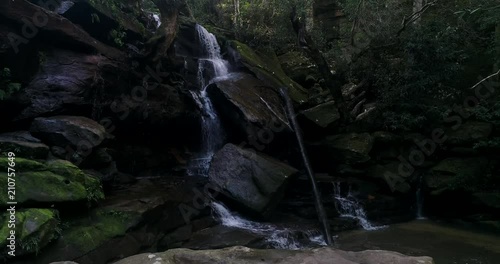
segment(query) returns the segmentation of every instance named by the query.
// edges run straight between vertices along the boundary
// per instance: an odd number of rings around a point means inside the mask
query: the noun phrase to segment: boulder
[[[221,225],[201,230],[193,234],[190,240],[182,245],[182,247],[193,249],[212,249],[230,247],[230,246],[245,245],[247,246],[263,238],[256,234],[240,229],[232,227],[220,226]]]
[[[318,126],[322,128],[326,128],[328,127],[340,119],[340,114],[336,106],[335,102],[328,102],[316,106],[312,108],[302,111],[301,113],[304,117],[312,122]]]
[[[220,115],[231,121],[234,127],[238,128],[249,138],[259,138],[259,134],[263,129],[272,130],[278,132],[290,127],[287,117],[278,94],[270,87],[265,85],[263,82],[248,74],[234,74],[227,78],[216,82],[209,87],[209,92],[219,110]]]
[[[484,158],[456,158],[452,157],[443,160],[433,167],[430,170],[425,179],[428,187],[436,194],[445,190],[452,190],[468,188],[472,188],[471,183],[479,182],[479,179],[486,173],[489,163],[488,159]]]
[[[70,147],[75,150],[79,150],[83,149],[88,150],[101,144],[106,136],[106,131],[104,127],[96,122],[86,117],[72,116],[54,116],[56,117],[42,118],[44,117],[36,118],[32,123],[30,129],[31,133],[46,142],[47,144],[64,148]]]
[[[20,256],[28,254],[38,253],[40,249],[44,248],[47,244],[58,237],[57,228],[59,223],[57,211],[49,209],[24,209],[16,211],[15,231],[16,233],[16,256]],[[8,225],[8,221],[10,213],[8,212],[1,215],[0,236],[3,238],[7,238],[11,230]],[[8,240],[3,239],[0,241],[1,251],[6,251]]]
[[[407,264],[434,264],[433,258],[427,257],[412,257],[394,252],[378,250],[370,250],[359,252],[348,252],[326,247],[315,249],[293,250],[265,249],[254,249],[238,246],[229,248],[214,250],[201,250],[175,249],[160,253],[147,253],[134,256],[119,261],[114,264],[149,264],[155,260],[165,264],[202,263],[213,263],[264,264],[268,263],[281,264],[297,263],[312,264],[329,264],[333,263],[354,264],[386,264],[390,263]]]
[[[308,98],[307,91],[300,85],[287,76],[281,67],[280,63],[276,55],[273,51],[262,51],[256,52],[246,45],[237,41],[231,41],[230,45],[234,52],[234,58],[238,64],[250,70],[256,77],[270,85],[277,90],[283,86],[287,87],[291,98],[295,103],[300,104],[306,102]]]
[[[447,139],[446,144],[459,145],[470,144],[478,142],[482,140],[486,140],[491,134],[493,130],[493,125],[489,123],[477,121],[469,121],[464,123],[455,130],[449,129],[446,134],[448,138]]]
[[[100,181],[82,172],[79,168],[67,161],[61,160],[54,160],[46,164],[21,158],[15,158],[16,170],[16,201],[20,204],[26,205],[33,204],[39,204],[77,202],[96,201],[104,199],[104,195],[102,189]],[[0,173],[0,183],[7,187],[7,170],[8,158],[0,158],[0,167],[4,172]],[[6,205],[9,200],[6,191],[0,194],[0,205]]]
[[[118,2],[110,2],[106,4],[99,1],[87,1],[76,0],[72,1],[63,1],[56,11],[67,19],[81,27],[93,37],[104,43],[113,46],[117,45],[110,36],[111,30],[121,30],[125,33],[124,42],[130,42],[134,40],[144,42],[152,36],[151,32],[147,31],[144,25],[133,14],[124,12],[121,8],[122,4]]]
[[[90,111],[96,99],[95,97],[97,93],[104,93],[101,87],[97,87],[98,80],[102,86],[107,86],[106,92],[108,93],[116,87],[120,82],[116,80],[117,76],[113,71],[120,72],[118,64],[103,56],[61,49],[55,49],[49,51],[39,52],[40,60],[40,67],[37,73],[20,93],[20,97],[29,103],[15,119],[20,120],[49,115],[55,113],[63,112],[68,113],[81,113],[86,108]]]
[[[232,144],[226,144],[213,158],[209,173],[209,179],[221,192],[224,195],[251,212],[258,215],[264,216],[268,216],[282,199],[285,185],[288,179],[297,173],[297,170],[264,154],[258,154],[250,150],[243,149]]]
[[[18,24],[18,32],[12,32],[22,36],[21,30],[26,21],[33,21],[34,17],[40,18],[42,22],[45,17],[47,22],[43,25],[37,28],[40,32],[39,35],[44,38],[54,40],[54,36],[57,36],[57,41],[64,42],[81,49],[85,49],[104,54],[109,58],[120,60],[127,57],[125,54],[117,49],[113,48],[102,43],[92,37],[85,31],[82,28],[56,13],[48,10],[24,0],[18,1],[0,1],[0,15],[11,23]],[[57,2],[50,3],[48,1],[43,3],[50,5]],[[16,48],[21,48],[21,45]]]
[[[308,83],[308,78],[312,78],[312,76],[318,76],[318,72],[316,67],[314,63],[301,52],[296,51],[292,51],[281,55],[278,57],[284,72],[292,79],[298,83],[305,85],[304,84]],[[310,85],[315,83],[309,83]]]
[[[384,182],[389,189],[394,192],[404,193],[409,193],[412,189],[408,181],[411,180],[399,175],[398,170],[401,162],[392,162],[385,165],[378,164],[368,168],[367,171],[367,176],[378,179]]]
[[[47,158],[49,151],[49,147],[41,142],[41,141],[31,136],[31,134],[27,131],[20,131],[16,132],[0,134],[0,153],[12,152],[17,155],[15,156],[30,159],[43,159]]]
[[[309,153],[316,159],[321,159],[326,162],[331,162],[325,157],[331,157],[332,160],[349,164],[354,164],[363,163],[371,159],[370,158],[369,154],[373,146],[373,140],[370,134],[366,133],[356,134],[358,133],[349,133],[347,134],[340,134],[326,137],[324,140],[310,144],[310,149]]]

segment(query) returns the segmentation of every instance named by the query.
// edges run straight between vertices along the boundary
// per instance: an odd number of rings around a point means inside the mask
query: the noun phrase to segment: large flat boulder
[[[83,204],[85,209],[86,202],[102,200],[105,197],[99,180],[85,173],[68,161],[60,160],[54,160],[47,163],[41,163],[36,161],[19,158],[15,158],[16,177],[16,192],[15,201],[24,206],[29,205],[34,205],[58,203],[76,203]],[[8,181],[7,177],[8,159],[5,157],[0,158],[0,184],[7,186]],[[0,194],[0,206],[5,206],[10,199],[5,191]]]
[[[209,173],[209,181],[220,189],[221,193],[251,212],[258,215],[267,216],[277,205],[283,196],[284,187],[288,179],[292,176],[297,173],[297,170],[288,165],[263,154],[258,154],[252,151],[240,148],[232,144],[226,144],[220,151],[216,153],[212,161]]]
[[[489,123],[477,121],[469,121],[464,123],[455,130],[449,129],[446,134],[448,138],[446,142],[449,144],[457,145],[461,145],[475,143],[479,141],[488,139],[491,134],[492,134],[493,130],[493,125]]]
[[[17,131],[19,132],[4,133],[0,135],[0,153],[4,153],[11,152],[15,153],[17,157],[21,157],[31,159],[45,159],[48,155],[49,151],[49,147],[41,142],[40,140],[33,137],[31,135],[28,131]]]
[[[307,101],[308,97],[307,91],[299,84],[286,75],[286,74],[281,67],[279,60],[274,51],[255,51],[248,46],[238,41],[232,41],[230,45],[234,52],[236,62],[254,73],[256,77],[275,88],[276,90],[284,86],[288,88],[290,97],[296,104],[301,104]]]
[[[347,134],[340,134],[326,137],[324,140],[311,144],[311,153],[316,156],[321,157],[325,160],[325,155],[330,156],[332,160],[339,162],[350,164],[356,164],[365,162],[371,159],[370,158],[369,154],[373,146],[373,139],[369,133],[349,133]]]
[[[17,1],[0,1],[0,16],[12,23],[17,24],[19,32],[11,32],[23,36],[21,31],[26,21],[32,22],[36,18],[40,21],[46,21],[46,23],[36,22],[39,25],[40,35],[48,39],[53,39],[55,35],[58,41],[65,42],[84,49],[88,49],[103,54],[110,58],[117,59],[122,59],[126,57],[124,53],[116,49],[106,45],[93,38],[85,31],[82,28],[56,13],[25,0]],[[59,1],[45,1],[41,3],[49,7]],[[17,48],[21,49],[22,45]]]
[[[209,92],[212,98],[214,98],[216,106],[220,109],[219,113],[227,119],[236,127],[245,133],[247,137],[259,137],[258,132],[264,129],[284,130],[290,126],[279,95],[273,88],[266,85],[263,82],[249,74],[233,74],[228,77],[216,82],[209,87]]]
[[[57,230],[59,223],[57,211],[49,209],[24,209],[16,212],[15,228],[14,229],[16,233],[15,238],[16,245],[15,252],[16,256],[20,256],[28,254],[32,254],[36,253],[50,242],[58,237]],[[8,221],[11,213],[7,212],[0,215],[1,222],[0,227],[0,236],[4,238],[9,238],[11,229]],[[4,253],[11,240],[3,239],[0,242],[1,249],[0,256]]]
[[[238,246],[229,248],[214,250],[203,250],[175,249],[160,253],[147,253],[134,256],[119,261],[114,264],[149,264],[157,261],[165,264],[202,263],[215,263],[264,264],[268,263],[279,264],[299,263],[310,264],[330,264],[334,263],[343,264],[388,264],[392,263],[405,264],[435,264],[431,257],[412,257],[394,252],[378,250],[370,250],[359,252],[349,252],[338,250],[331,248],[325,248],[301,250],[253,249]]]
[[[31,125],[30,129],[31,133],[39,138],[43,141],[52,146],[56,146],[64,148],[69,147],[76,149],[83,147],[92,148],[97,146],[102,143],[106,136],[106,131],[104,127],[96,122],[86,117],[74,116],[56,116],[45,118],[41,117],[34,120]]]
[[[305,110],[301,112],[302,116],[316,125],[322,128],[326,128],[330,126],[338,120],[340,119],[340,114],[336,106],[335,102],[331,101],[332,102],[327,102]]]
[[[471,183],[479,182],[481,178],[485,176],[489,163],[488,159],[484,158],[463,158],[451,157],[443,160],[433,167],[431,169],[426,178],[426,185],[436,194],[446,190],[455,190],[467,188],[472,188]]]

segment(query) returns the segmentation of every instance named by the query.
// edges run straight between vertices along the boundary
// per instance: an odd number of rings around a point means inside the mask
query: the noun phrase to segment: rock
[[[326,248],[298,250],[258,249],[252,249],[239,246],[229,248],[214,250],[203,250],[175,249],[160,253],[147,253],[134,256],[119,261],[114,264],[150,264],[152,259],[161,258],[163,264],[169,264],[198,263],[203,264],[213,263],[264,264],[268,263],[281,264],[298,263],[311,264],[329,264],[333,263],[354,264],[386,264],[390,263],[407,264],[435,264],[431,257],[412,257],[394,252],[378,250],[370,250],[359,252],[348,252],[325,247]]]
[[[259,133],[263,130],[271,130],[273,132],[280,132],[290,127],[287,117],[278,94],[272,88],[267,86],[261,81],[248,74],[237,74],[225,79],[214,83],[208,90],[215,103],[219,110],[220,115],[231,121],[235,127],[247,135],[247,138],[260,138]]]
[[[30,159],[46,159],[48,155],[49,151],[49,147],[41,142],[37,139],[31,136],[30,132],[24,131],[20,131],[22,132],[17,132],[0,134],[0,153],[11,152],[15,153],[17,157],[20,157]]]
[[[283,196],[284,187],[288,179],[297,173],[297,170],[268,156],[240,148],[232,144],[226,144],[213,158],[209,173],[209,180],[222,191],[221,193],[253,213],[263,216],[268,216],[277,205]]]
[[[449,129],[446,134],[448,138],[446,142],[448,144],[457,145],[461,145],[475,143],[488,138],[491,134],[493,129],[493,125],[489,123],[477,121],[469,121],[463,124],[455,130]]]
[[[314,143],[310,145],[311,149],[310,154],[319,159],[321,158],[327,162],[332,162],[324,159],[331,156],[333,160],[350,164],[356,164],[365,162],[371,159],[369,155],[373,145],[373,138],[367,133],[358,134],[356,133],[351,133],[347,134],[342,134],[330,136],[319,142]]]
[[[146,248],[154,248],[161,237],[160,234],[168,234],[186,225],[195,218],[208,215],[209,209],[201,213],[202,209],[193,204],[194,190],[197,188],[204,189],[200,179],[189,177],[189,179],[170,179],[163,181],[154,182],[147,180],[141,180],[123,190],[116,190],[112,193],[96,208],[83,212],[84,217],[74,217],[67,220],[67,227],[62,230],[61,237],[55,242],[50,244],[34,258],[16,262],[18,264],[43,264],[70,259],[81,264],[106,264],[131,255],[137,254]],[[196,207],[195,212],[182,212],[180,208],[186,208],[187,206]],[[202,183],[207,183],[205,178]]]
[[[486,173],[486,169],[488,166],[488,160],[484,158],[447,158],[438,163],[437,165],[431,168],[430,172],[426,177],[426,183],[428,187],[435,191],[440,192],[444,190],[452,190],[473,187],[468,185],[475,182]]]
[[[65,8],[60,8],[59,10],[65,18],[78,25],[81,27],[93,37],[111,46],[117,46],[113,39],[109,37],[112,30],[120,29],[126,34],[122,41],[129,43],[138,41],[144,42],[152,36],[151,32],[148,32],[143,24],[135,16],[130,13],[126,13],[121,10],[119,5],[112,4],[107,4],[97,1],[71,1],[75,4],[69,5],[67,3]],[[85,13],[90,15],[82,15],[82,10],[85,10]]]
[[[88,118],[76,116],[56,116],[54,117],[45,118],[41,117],[37,118],[32,122],[30,130],[32,134],[38,137],[48,144],[64,148],[70,147],[74,150],[80,150],[87,151],[101,144],[106,136],[106,131],[104,127],[96,122]]]
[[[54,40],[54,36],[57,36],[57,41],[73,44],[71,46],[78,46],[82,49],[90,49],[99,53],[104,54],[109,58],[118,59],[126,58],[126,55],[122,52],[114,48],[108,46],[98,41],[92,37],[80,27],[74,24],[70,21],[54,12],[47,10],[28,1],[23,0],[21,1],[0,1],[0,16],[12,23],[19,24],[19,32],[12,32],[22,36],[21,25],[25,24],[24,19],[31,21],[34,16],[42,19],[46,18],[46,24],[37,28],[40,30],[38,37],[48,39]],[[51,4],[47,2],[43,2],[50,6]]]
[[[234,51],[234,56],[237,63],[247,68],[255,74],[257,78],[272,86],[277,90],[283,86],[287,86],[291,99],[298,104],[301,104],[307,101],[308,97],[305,89],[287,76],[281,67],[280,63],[274,52],[256,52],[246,45],[237,41],[231,41],[230,45]]]
[[[104,199],[104,195],[99,180],[92,177],[82,172],[79,168],[67,161],[59,160],[52,161],[46,164],[20,158],[16,158],[16,201],[20,204],[25,205],[29,204],[79,202],[92,201],[96,201]],[[0,194],[0,204],[5,206],[8,200],[6,191]],[[7,158],[0,158],[0,166],[3,171],[7,172]],[[7,186],[7,177],[6,173],[0,173],[0,183]]]
[[[477,192],[479,193],[474,193],[473,196],[479,203],[480,204],[484,206],[496,209],[500,209],[500,193],[494,192],[489,192],[491,193],[485,192]]]
[[[58,237],[56,229],[59,223],[58,214],[55,210],[47,209],[24,209],[16,211],[16,225],[15,229],[16,235],[16,250],[15,252],[16,256],[20,256],[28,254],[37,253],[50,242]],[[7,238],[11,229],[9,228],[7,219],[9,218],[10,213],[8,212],[1,215],[0,236],[3,238]],[[3,251],[7,246],[8,240],[2,238],[0,245]]]
[[[315,78],[312,76],[318,76],[317,68],[314,63],[301,52],[295,51],[291,51],[279,56],[278,58],[282,67],[284,72],[293,80],[300,84],[305,85],[307,84],[311,86],[316,82],[308,82],[308,78]]]
[[[340,114],[334,102],[327,102],[301,112],[302,115],[320,127],[325,128],[331,125],[336,121],[340,119]]]
[[[376,144],[380,143],[381,144],[395,144],[401,141],[401,138],[397,135],[390,132],[384,131],[378,131],[371,134],[374,140],[375,145]]]
[[[108,93],[116,87],[120,82],[114,79],[117,75],[108,73],[114,71],[120,72],[119,65],[103,56],[60,49],[56,49],[39,53],[44,55],[40,62],[40,67],[36,74],[22,91],[20,97],[25,99],[30,104],[15,118],[20,120],[49,115],[55,113],[61,112],[70,113],[80,113],[82,107],[87,107],[90,109],[95,102],[97,93],[104,93],[101,87],[97,87],[97,82],[96,78],[100,78],[100,85],[107,87],[106,92]]]
[[[170,248],[174,248],[174,246],[172,245],[180,244],[185,241],[189,239],[192,235],[193,227],[192,225],[187,225],[182,227],[181,227],[170,233],[165,235],[158,243],[158,250],[165,250]]]
[[[383,166],[378,164],[367,169],[367,176],[378,179],[384,182],[389,189],[393,192],[397,192],[405,194],[405,193],[409,193],[412,189],[409,183],[411,179],[407,179],[402,176],[398,174],[398,168],[400,164],[399,162],[392,162]]]
[[[262,237],[244,230],[236,228],[223,226],[215,226],[215,227],[204,229],[199,231],[194,234],[188,242],[182,245],[182,247],[193,249],[214,249],[227,247],[241,245],[249,245],[263,238]]]

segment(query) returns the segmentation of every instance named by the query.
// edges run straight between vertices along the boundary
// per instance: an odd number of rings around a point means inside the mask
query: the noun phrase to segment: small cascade
[[[337,209],[341,216],[358,220],[363,229],[368,230],[376,230],[382,228],[382,226],[376,226],[371,223],[368,219],[365,211],[361,204],[357,200],[351,193],[350,186],[347,194],[342,194],[341,185],[338,181],[333,183],[334,189],[334,193],[335,205]]]
[[[426,219],[426,218],[423,214],[423,205],[424,201],[423,186],[423,176],[422,174],[419,178],[418,187],[416,193],[416,206],[417,210],[416,215],[417,219]]]
[[[213,79],[222,77],[228,74],[228,62],[222,59],[221,50],[216,38],[213,34],[209,33],[205,28],[200,25],[196,25],[196,29],[202,49],[203,57],[198,59],[198,80],[200,89],[197,91],[190,91],[193,97],[202,112],[202,147],[201,151],[191,162],[188,171],[188,175],[198,175],[207,176],[211,160],[216,151],[224,144],[224,135],[220,120],[206,91],[208,82]]]
[[[277,226],[269,223],[261,223],[248,220],[243,218],[235,213],[231,212],[226,206],[218,202],[213,202],[211,206],[222,225],[241,229],[256,234],[263,236],[265,239],[266,244],[273,248],[282,249],[290,249],[295,250],[305,248],[311,246],[325,246],[326,244],[322,238],[322,234],[317,230],[299,230]]]

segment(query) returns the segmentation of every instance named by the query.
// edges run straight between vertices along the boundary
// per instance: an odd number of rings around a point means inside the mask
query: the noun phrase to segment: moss
[[[17,253],[20,255],[32,253],[36,253],[54,239],[57,238],[57,234],[56,230],[59,222],[57,211],[49,209],[28,209],[24,210],[16,211],[16,241],[19,245],[21,250]],[[3,225],[0,230],[1,237],[6,237],[10,231],[6,220],[7,214],[2,215],[2,221]],[[0,241],[0,245],[3,249],[7,244],[7,240],[3,239]]]
[[[77,202],[88,201],[92,202],[104,199],[104,195],[100,181],[92,176],[86,174],[70,162],[59,160],[50,162],[46,165],[36,162],[27,160],[19,159],[23,162],[17,163],[16,168],[19,168],[16,173],[16,200],[18,203],[35,202]],[[0,172],[0,184],[7,187],[7,178],[6,169],[4,173]],[[0,192],[0,204],[6,204],[7,200],[7,192]]]
[[[123,236],[131,227],[135,226],[140,218],[139,214],[130,212],[113,210],[99,209],[94,212],[88,220],[72,223],[70,228],[62,232],[65,240],[81,252],[88,252],[102,245],[103,243],[116,237]]]
[[[230,46],[240,54],[243,62],[250,70],[256,74],[259,79],[262,79],[267,81],[277,88],[284,86],[288,88],[290,98],[297,103],[302,103],[306,101],[308,97],[307,92],[304,88],[287,76],[281,67],[280,63],[276,55],[273,51],[266,51],[256,52],[248,46],[237,41],[231,41]]]
[[[42,171],[47,169],[46,165],[42,163],[33,160],[16,157],[14,160],[15,165],[14,169],[18,172],[29,171]],[[1,157],[0,160],[0,169],[5,172],[7,172],[7,170],[10,166],[9,167],[10,160],[6,157]]]

